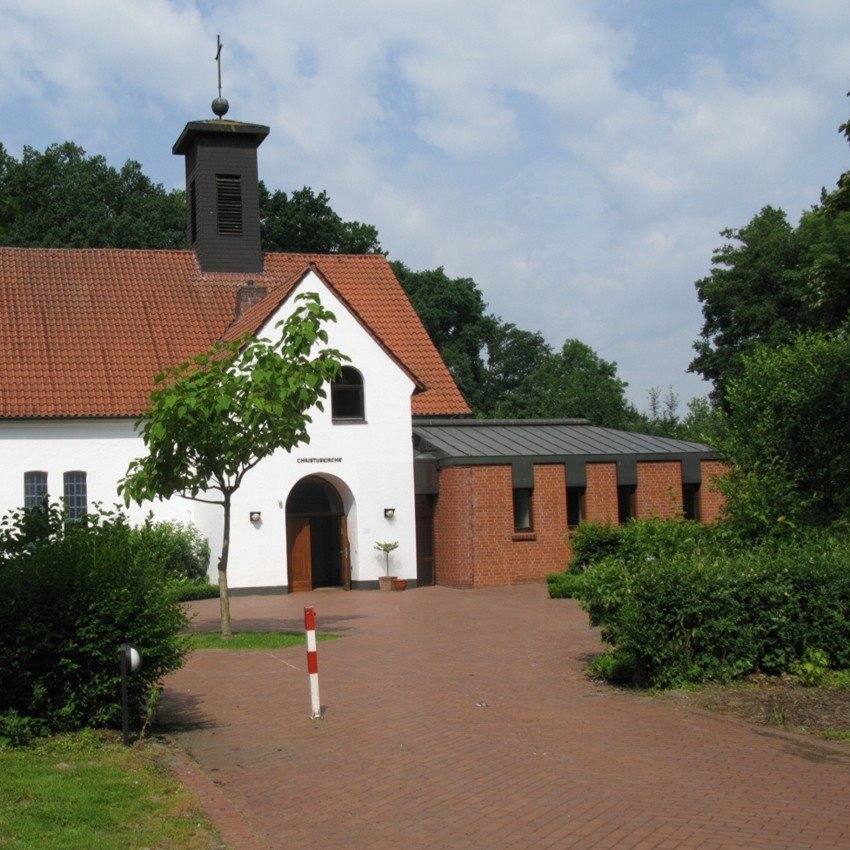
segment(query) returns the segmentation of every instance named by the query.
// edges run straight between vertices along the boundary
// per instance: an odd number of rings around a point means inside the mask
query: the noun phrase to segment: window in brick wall
[[[567,508],[568,524],[569,528],[573,528],[580,524],[585,518],[585,501],[586,487],[573,487],[567,486]]]
[[[682,486],[683,510],[683,514],[686,519],[698,521],[700,519],[699,510],[699,503],[700,485],[697,483],[684,483]]]
[[[64,473],[64,501],[66,517],[72,521],[78,520],[88,512],[87,493],[87,477],[85,471],[71,471]]]
[[[618,520],[620,524],[624,524],[630,519],[634,518],[636,511],[635,507],[636,503],[636,487],[633,485],[619,485],[617,489],[618,491]]]
[[[533,530],[532,499],[533,490],[530,488],[515,488],[513,491],[513,500],[514,532],[527,532]]]
[[[47,485],[48,477],[47,472],[41,471],[28,471],[24,473],[24,508],[31,508],[43,505],[47,494]]]

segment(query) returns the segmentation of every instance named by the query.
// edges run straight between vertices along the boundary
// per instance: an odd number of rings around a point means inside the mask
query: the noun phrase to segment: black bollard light
[[[121,690],[123,744],[129,746],[129,714],[127,680],[128,674],[137,672],[141,668],[142,660],[140,652],[134,647],[126,643],[121,643],[120,650]]]

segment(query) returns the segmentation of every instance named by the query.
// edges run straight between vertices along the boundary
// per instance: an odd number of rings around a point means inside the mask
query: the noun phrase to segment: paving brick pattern
[[[178,773],[188,780],[229,842],[238,850],[297,847],[416,848],[850,848],[850,749],[841,745],[751,725],[595,685],[584,678],[581,668],[599,642],[575,602],[548,600],[540,584],[464,591],[437,587],[397,593],[324,591],[286,596],[233,599],[235,629],[301,629],[305,603],[316,607],[319,629],[344,634],[344,639],[319,643],[319,667],[324,720],[311,721],[305,650],[194,653],[184,669],[167,678],[161,721],[185,752]],[[197,628],[216,628],[217,602],[194,603]]]

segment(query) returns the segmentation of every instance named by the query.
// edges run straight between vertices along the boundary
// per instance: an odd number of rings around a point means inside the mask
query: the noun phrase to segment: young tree
[[[230,539],[231,500],[247,473],[261,460],[279,449],[289,451],[298,444],[309,442],[310,408],[322,409],[326,383],[338,376],[344,356],[334,349],[314,347],[328,340],[323,324],[336,318],[322,306],[316,293],[297,295],[297,307],[290,316],[276,325],[279,337],[272,341],[250,337],[234,342],[218,343],[208,351],[157,376],[149,407],[138,422],[149,454],[132,462],[118,488],[127,503],[179,496],[223,506],[224,516],[222,547],[218,565],[222,637],[231,636],[227,570]],[[217,491],[221,498],[210,498]]]

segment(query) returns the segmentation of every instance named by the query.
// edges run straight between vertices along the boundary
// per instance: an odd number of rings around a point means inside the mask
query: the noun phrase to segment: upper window
[[[333,420],[346,420],[361,421],[365,419],[363,380],[361,373],[356,369],[350,366],[343,366],[340,375],[331,385],[331,410]]]
[[[237,175],[216,175],[218,234],[223,235],[241,235],[243,226],[242,213],[242,203],[241,178]]]
[[[24,508],[31,508],[43,505],[47,494],[47,472],[39,471],[29,471],[24,473]]]
[[[86,472],[81,471],[64,472],[64,501],[66,517],[70,520],[76,520],[84,516],[88,512]]]
[[[532,501],[532,489],[528,488],[514,488],[513,494],[514,532],[527,532],[533,530]]]
[[[685,483],[682,485],[683,493],[683,514],[685,519],[696,520],[700,520],[699,509],[699,503],[700,485],[697,483]]]

